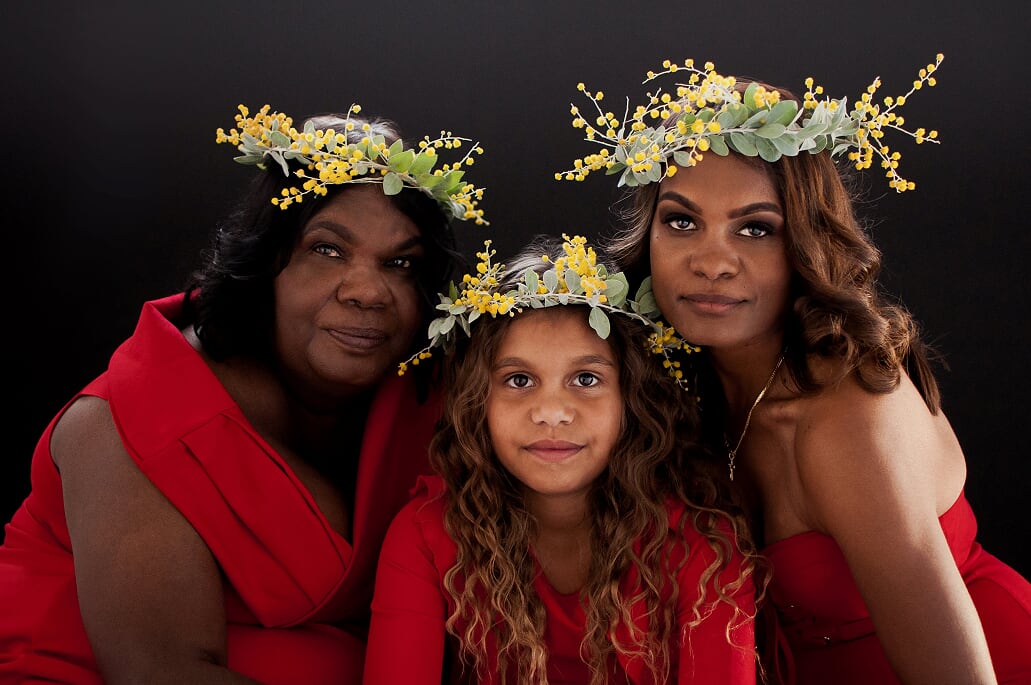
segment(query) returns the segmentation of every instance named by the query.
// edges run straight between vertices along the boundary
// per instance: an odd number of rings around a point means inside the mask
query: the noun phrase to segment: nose
[[[364,264],[353,262],[346,266],[337,287],[336,296],[340,302],[361,308],[381,308],[387,305],[390,298],[390,291],[383,274],[377,265]]]
[[[572,423],[575,413],[569,402],[565,400],[559,391],[541,391],[538,396],[530,411],[530,419],[537,425],[555,426]]]
[[[738,270],[738,258],[726,239],[709,234],[696,241],[690,256],[689,267],[694,274],[707,280],[713,281],[732,277]]]

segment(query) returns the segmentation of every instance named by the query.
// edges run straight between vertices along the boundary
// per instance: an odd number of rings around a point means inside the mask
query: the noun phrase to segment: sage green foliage
[[[795,101],[785,100],[769,105],[755,103],[755,93],[759,86],[753,82],[747,88],[740,102],[727,102],[717,109],[705,107],[695,112],[685,112],[668,125],[645,128],[632,137],[621,128],[617,138],[632,138],[633,142],[615,146],[613,153],[616,163],[606,170],[606,175],[620,173],[619,186],[636,186],[660,181],[666,173],[663,164],[652,164],[648,170],[634,171],[626,163],[640,152],[650,158],[657,144],[663,156],[672,156],[674,163],[683,167],[691,166],[698,155],[686,141],[705,139],[713,153],[724,157],[731,151],[750,157],[758,156],[768,162],[775,162],[782,156],[797,156],[800,152],[817,153],[830,148],[833,155],[859,147],[857,133],[860,127],[859,121],[848,114],[846,99],[821,101],[812,110],[800,109]],[[715,120],[720,126],[720,132],[693,133],[691,127],[698,119],[706,123]],[[687,126],[687,135],[680,134],[677,129],[677,120]],[[673,142],[666,142],[668,132],[674,135]]]

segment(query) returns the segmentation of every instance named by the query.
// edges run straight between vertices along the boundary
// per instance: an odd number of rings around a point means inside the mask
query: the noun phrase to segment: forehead
[[[378,184],[361,184],[347,188],[326,200],[306,221],[302,233],[323,229],[332,230],[352,242],[394,244],[407,242],[422,236],[418,225],[386,196]]]
[[[720,156],[710,152],[695,167],[679,168],[674,177],[662,179],[660,193],[666,190],[673,190],[684,194],[694,201],[719,200],[739,202],[743,204],[760,201],[780,204],[779,195],[774,180],[771,166],[757,158],[745,158],[735,154]]]
[[[588,323],[589,310],[585,307],[559,305],[541,309],[524,311],[513,318],[504,330],[495,356],[499,359],[507,356],[536,357],[555,359],[566,356],[601,355],[611,359],[615,356],[609,341],[600,338]]]

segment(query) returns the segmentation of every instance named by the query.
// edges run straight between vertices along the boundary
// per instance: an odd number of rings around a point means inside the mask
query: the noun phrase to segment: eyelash
[[[673,230],[679,232],[685,232],[697,230],[695,222],[691,216],[683,214],[672,214],[665,218],[663,222]],[[767,224],[762,222],[750,222],[736,231],[736,234],[755,239],[766,237],[774,233],[773,228]],[[762,235],[751,235],[745,232],[752,229],[756,229],[762,231]],[[687,223],[695,228],[679,227],[676,224],[682,222]]]
[[[408,271],[417,268],[418,261],[415,257],[409,256],[399,256],[387,260],[385,264],[390,267],[397,268]],[[342,256],[343,252],[334,245],[325,243],[319,243],[312,246],[312,251],[319,255],[336,258]]]
[[[504,378],[503,385],[517,389],[524,389],[532,386],[532,380],[528,374],[522,373],[515,373]],[[600,383],[601,379],[597,374],[587,371],[583,371],[574,375],[574,385],[577,387],[589,388],[594,387]],[[527,383],[524,385],[516,385],[512,382],[517,378],[522,379],[526,379]],[[589,377],[592,381],[588,384],[584,384],[585,377]]]

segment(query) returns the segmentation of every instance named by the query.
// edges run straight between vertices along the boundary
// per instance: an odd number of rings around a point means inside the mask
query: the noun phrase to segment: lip
[[[712,293],[693,293],[681,297],[696,311],[703,314],[723,314],[746,301],[740,298]]]
[[[567,441],[546,439],[536,441],[525,446],[524,449],[543,461],[555,463],[568,459],[578,453],[583,449],[583,445]]]
[[[357,350],[366,351],[376,349],[385,343],[389,338],[388,334],[383,330],[375,328],[353,327],[325,329],[327,333],[338,342],[347,347]]]

